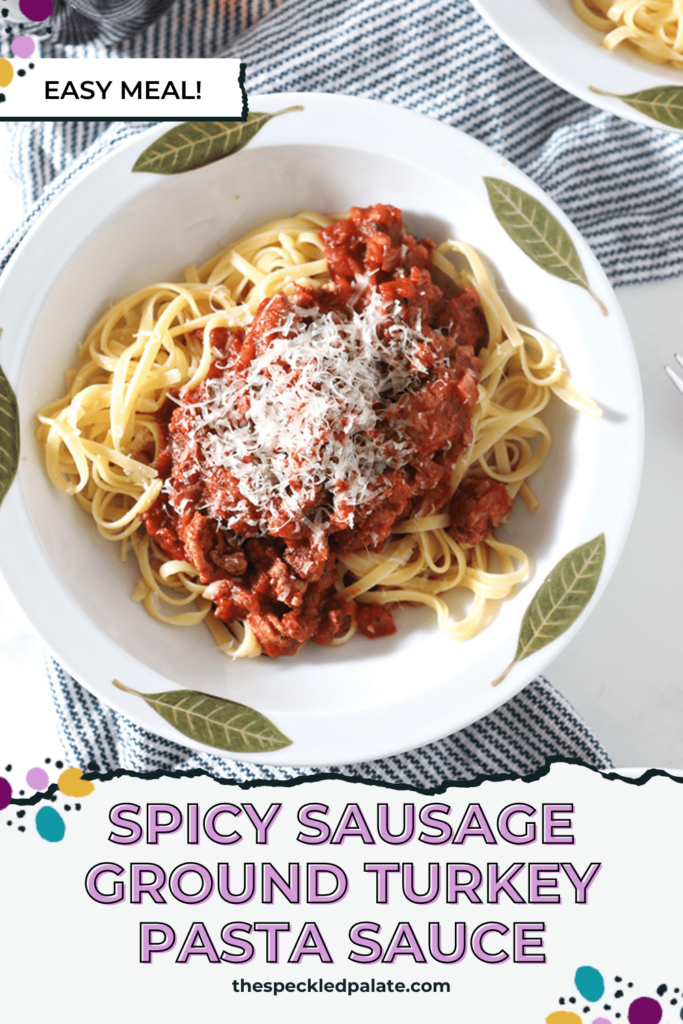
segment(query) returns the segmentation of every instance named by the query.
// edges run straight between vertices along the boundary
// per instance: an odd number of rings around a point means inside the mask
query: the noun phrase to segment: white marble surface
[[[683,400],[662,371],[677,350],[683,351],[683,278],[624,288],[617,291],[633,336],[643,382],[646,422],[646,441],[643,485],[634,523],[621,563],[603,598],[573,643],[550,666],[547,677],[568,697],[600,739],[618,766],[683,767],[683,516]],[[0,760],[15,760],[59,754],[59,745],[44,667],[44,650],[41,642],[0,576],[0,679],[4,696],[0,718]],[[18,192],[4,185],[0,194],[0,237],[6,237],[20,216]]]

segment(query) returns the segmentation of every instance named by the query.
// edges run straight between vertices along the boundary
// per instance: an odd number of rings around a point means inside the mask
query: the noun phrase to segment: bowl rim
[[[391,152],[415,164],[415,146],[424,145],[436,152],[455,145],[472,158],[493,166],[504,165],[506,178],[542,200],[569,232],[592,279],[608,302],[612,323],[624,338],[630,381],[633,396],[629,492],[620,512],[621,518],[604,571],[588,612],[602,593],[623,549],[636,505],[643,450],[643,410],[637,366],[626,323],[608,281],[587,244],[552,200],[528,177],[483,144],[455,128],[418,113],[378,101],[321,93],[272,93],[250,97],[250,105],[276,109],[304,102],[320,118],[347,118],[340,138],[373,148],[379,144],[372,117],[380,112],[388,133],[396,126],[410,130],[392,140]],[[178,733],[159,718],[139,713],[146,707],[140,699],[95,685],[64,643],[62,618],[71,618],[74,630],[90,636],[87,615],[67,592],[44,554],[41,583],[46,587],[37,608],[35,591],[16,552],[40,545],[32,530],[30,511],[21,484],[21,469],[0,510],[0,525],[17,537],[18,543],[0,550],[0,566],[17,600],[63,666],[101,700],[145,728],[180,745],[231,760],[295,767],[342,764],[385,757],[429,744],[455,731],[449,721],[435,716],[427,729],[421,716],[416,741],[406,743],[404,735],[390,742],[380,728],[374,749],[346,754],[339,750],[326,759],[299,753],[300,742],[272,755],[234,754],[201,745]],[[25,270],[44,244],[46,236],[77,206],[84,188],[89,188],[124,156],[141,149],[154,137],[172,127],[166,121],[130,136],[97,162],[75,177],[52,201],[21,242],[0,279],[0,293],[20,304],[26,291]],[[455,730],[463,729],[509,700],[542,672],[570,641],[586,618],[586,613],[549,647],[514,666],[504,686],[492,692],[483,710],[459,720]],[[19,387],[28,339],[11,347],[8,335],[0,339],[0,361],[12,386]],[[279,713],[277,724],[291,737],[294,719],[316,729],[315,715]],[[311,145],[319,141],[320,122],[304,127],[302,118],[296,144]],[[397,701],[392,707],[391,724],[411,718],[413,699]],[[115,647],[122,654],[118,664],[132,673],[134,658],[108,638],[102,638],[108,658]],[[335,732],[343,735],[353,729],[356,711],[335,715]],[[150,692],[178,685],[145,669],[145,675],[154,681],[144,688]],[[45,622],[46,603],[60,609],[59,622]],[[265,134],[249,144],[253,149],[274,144]],[[137,196],[155,183],[136,183]],[[51,292],[54,283],[42,290]],[[371,123],[362,122],[363,113]]]

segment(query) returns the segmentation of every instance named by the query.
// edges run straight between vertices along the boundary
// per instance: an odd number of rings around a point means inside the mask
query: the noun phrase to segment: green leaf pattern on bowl
[[[19,427],[19,415],[16,397],[6,376],[0,366],[0,505],[4,499],[12,483],[18,469],[20,448]]]
[[[245,122],[227,121],[185,122],[164,133],[142,152],[132,168],[133,172],[145,172],[166,175],[180,174],[205,166],[229,156],[245,147],[269,120],[287,112],[304,109],[299,106],[294,106],[273,114],[250,111]]]
[[[275,751],[291,745],[292,741],[287,737],[263,714],[241,703],[207,694],[194,690],[180,689],[151,694],[138,692],[113,679],[113,685],[126,692],[142,697],[148,706],[182,734],[199,743],[216,748],[237,753],[262,753]]]
[[[584,288],[595,300],[605,316],[607,311],[603,303],[590,289],[585,271],[570,235],[543,203],[518,187],[498,178],[484,177],[493,214],[509,236],[538,267],[554,276]]]

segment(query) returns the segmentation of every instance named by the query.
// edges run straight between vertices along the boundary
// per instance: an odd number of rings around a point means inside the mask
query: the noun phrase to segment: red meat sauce
[[[390,608],[341,599],[337,590],[339,555],[368,548],[380,552],[398,519],[440,511],[449,500],[448,479],[458,457],[472,442],[471,411],[477,400],[481,362],[476,353],[487,341],[487,330],[475,289],[461,291],[433,279],[431,240],[418,241],[403,233],[401,212],[392,206],[376,205],[366,209],[352,208],[349,217],[323,230],[322,237],[331,281],[317,290],[299,285],[289,298],[282,293],[262,303],[249,329],[214,329],[210,339],[216,354],[208,376],[198,387],[167,399],[158,416],[163,443],[155,465],[164,482],[162,494],[142,518],[149,533],[167,556],[192,562],[209,591],[215,616],[226,623],[248,620],[265,655],[292,655],[308,640],[327,645],[353,623],[369,638],[396,632]],[[511,508],[505,487],[490,480],[465,480],[449,505],[454,536],[463,543],[479,543]]]

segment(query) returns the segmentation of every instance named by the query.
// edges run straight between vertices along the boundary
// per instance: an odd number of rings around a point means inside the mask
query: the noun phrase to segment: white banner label
[[[152,120],[207,119],[222,120],[247,116],[246,95],[242,84],[241,65],[239,59],[213,59],[81,58],[74,60],[51,58],[36,58],[30,65],[23,62],[5,90],[5,101],[2,107],[2,119],[147,119]]]

